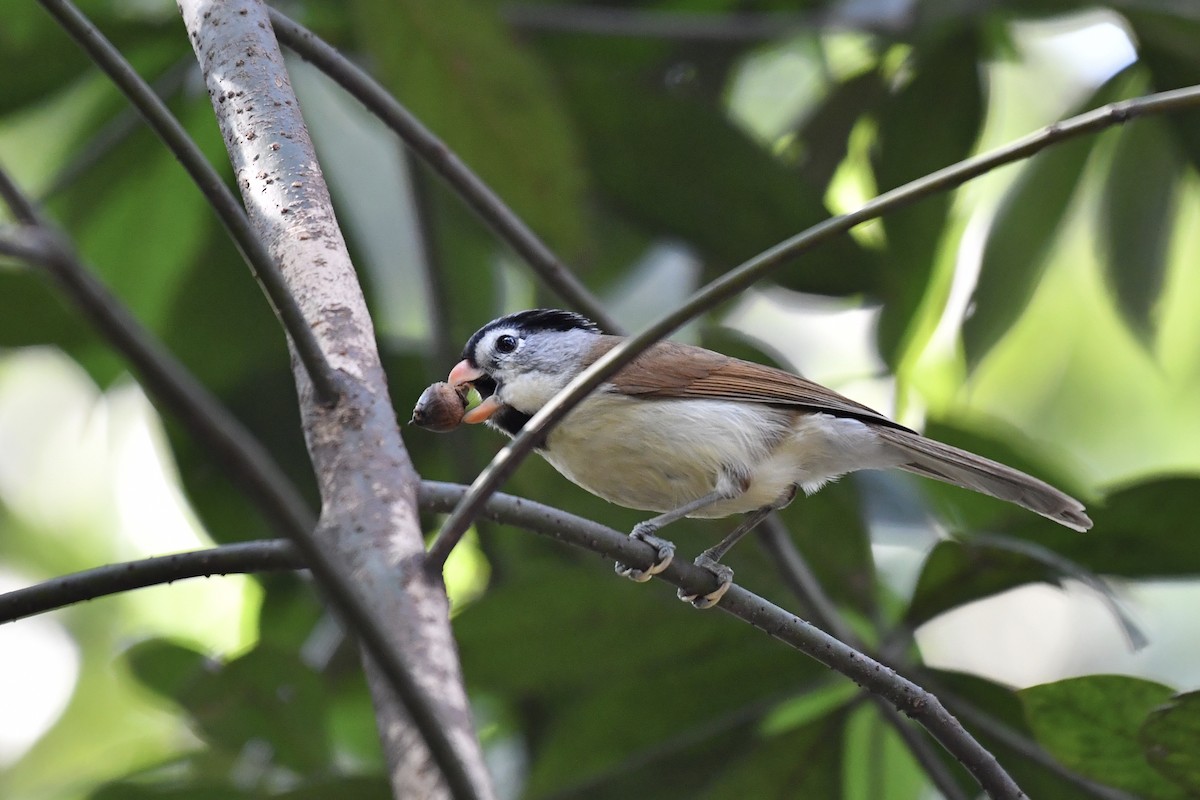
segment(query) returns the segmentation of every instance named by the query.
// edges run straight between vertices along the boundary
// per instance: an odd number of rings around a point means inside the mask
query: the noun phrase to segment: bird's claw
[[[732,585],[733,571],[730,567],[718,562],[706,554],[702,554],[693,561],[695,565],[712,573],[717,579],[719,583],[716,589],[709,593],[704,595],[691,594],[682,589],[677,592],[679,599],[690,604],[697,609],[707,609],[716,605]]]
[[[631,567],[620,562],[615,563],[614,567],[616,574],[637,582],[645,582],[666,569],[672,562],[676,546],[671,542],[654,535],[654,528],[646,528],[640,523],[630,534],[630,538],[644,542],[657,549],[657,557],[655,562],[648,568],[644,570]]]

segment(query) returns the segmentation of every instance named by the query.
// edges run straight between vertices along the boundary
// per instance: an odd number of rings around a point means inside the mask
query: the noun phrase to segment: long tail
[[[901,429],[878,426],[876,431],[880,437],[912,457],[912,462],[899,465],[901,469],[969,489],[1019,505],[1077,531],[1087,531],[1093,524],[1079,501],[1038,479],[1010,467],[974,454]]]

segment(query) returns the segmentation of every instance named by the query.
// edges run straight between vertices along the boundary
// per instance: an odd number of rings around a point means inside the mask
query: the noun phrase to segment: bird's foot
[[[734,572],[730,567],[719,562],[710,556],[707,551],[696,558],[694,562],[695,565],[712,573],[717,579],[719,583],[716,589],[705,595],[690,594],[683,589],[677,590],[679,599],[690,604],[697,609],[706,609],[715,606],[731,586]]]
[[[614,567],[617,574],[637,582],[644,582],[666,569],[674,559],[675,545],[671,542],[654,535],[658,527],[644,523],[639,523],[630,534],[630,538],[642,541],[657,549],[657,558],[654,564],[644,570],[631,567],[620,562],[615,563]]]

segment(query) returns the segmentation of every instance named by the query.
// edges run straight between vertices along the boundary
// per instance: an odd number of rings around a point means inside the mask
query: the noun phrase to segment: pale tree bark
[[[468,772],[477,797],[493,796],[471,719],[456,648],[449,625],[448,604],[441,582],[424,569],[425,554],[417,510],[418,478],[400,437],[375,341],[373,327],[264,6],[253,0],[181,0],[180,9],[200,64],[251,222],[281,267],[289,287],[332,366],[342,374],[342,396],[334,406],[318,403],[305,369],[293,358],[305,434],[323,498],[319,533],[352,570],[356,584],[389,627],[388,636],[435,705],[437,715]],[[450,794],[422,736],[368,658],[367,672],[396,797],[434,798]]]

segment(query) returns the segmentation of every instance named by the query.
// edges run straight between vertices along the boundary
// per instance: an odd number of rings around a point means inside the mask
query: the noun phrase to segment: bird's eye
[[[496,339],[495,348],[499,353],[506,354],[514,352],[518,346],[518,339],[512,335],[505,334]]]

